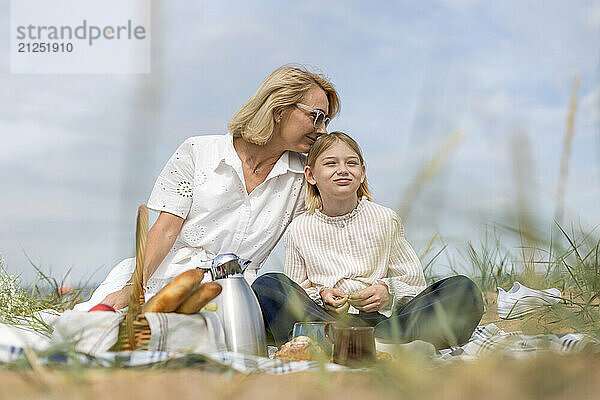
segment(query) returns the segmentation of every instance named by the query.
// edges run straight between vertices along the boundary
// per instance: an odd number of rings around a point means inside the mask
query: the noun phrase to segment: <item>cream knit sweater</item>
[[[386,284],[393,300],[388,307],[379,312],[389,317],[394,306],[406,303],[424,289],[426,285],[420,261],[410,244],[406,241],[400,217],[392,210],[369,201],[364,197],[352,212],[341,216],[329,217],[317,210],[313,214],[305,213],[294,219],[289,226],[284,236],[285,252],[285,273],[303,288],[312,299],[321,304],[320,291],[325,288],[338,288],[348,294],[355,292],[377,283]]]

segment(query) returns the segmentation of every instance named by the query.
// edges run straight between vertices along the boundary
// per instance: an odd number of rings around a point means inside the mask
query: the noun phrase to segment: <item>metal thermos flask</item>
[[[258,301],[253,291],[243,276],[244,270],[251,261],[238,258],[234,253],[219,254],[214,258],[210,269],[213,280],[219,283],[222,287],[222,292],[213,300],[217,305],[217,313],[223,325],[225,336],[226,345],[229,351],[262,356],[267,356],[265,328],[261,309]]]

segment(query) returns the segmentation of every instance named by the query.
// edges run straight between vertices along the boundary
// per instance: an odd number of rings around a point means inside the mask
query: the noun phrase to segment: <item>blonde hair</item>
[[[340,106],[339,96],[333,85],[324,75],[308,71],[305,66],[296,66],[286,65],[276,69],[265,79],[257,90],[247,102],[237,111],[233,115],[228,124],[228,130],[235,137],[240,137],[249,142],[261,145],[269,141],[275,128],[275,114],[287,107],[299,103],[307,91],[316,86],[324,90],[327,96],[329,104],[328,116],[332,118],[339,112]]]
[[[309,151],[306,161],[306,165],[313,169],[317,158],[321,154],[338,142],[342,142],[346,144],[358,155],[362,167],[365,165],[363,156],[360,148],[357,142],[348,135],[339,131],[335,131],[318,138]],[[313,213],[317,209],[321,210],[323,205],[319,191],[316,186],[306,182],[305,199],[305,204],[309,213]],[[366,197],[370,201],[372,201],[372,196],[369,189],[366,175],[364,180],[360,185],[357,191],[358,198]]]

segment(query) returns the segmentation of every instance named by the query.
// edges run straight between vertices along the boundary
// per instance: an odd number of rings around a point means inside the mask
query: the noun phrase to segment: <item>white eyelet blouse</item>
[[[147,207],[157,211],[165,211],[185,219],[181,231],[172,248],[148,282],[146,297],[150,298],[168,282],[183,271],[200,266],[210,266],[209,260],[218,254],[231,252],[252,261],[244,275],[251,283],[256,276],[256,272],[279,240],[293,217],[304,211],[304,181],[303,172],[305,157],[298,153],[286,151],[278,160],[264,182],[247,194],[241,162],[233,146],[233,138],[231,134],[224,135],[198,136],[187,139],[173,154],[160,174],[151,193]],[[88,307],[100,301],[108,294],[120,289],[130,277],[134,267],[134,259],[127,259],[115,267],[84,307]]]

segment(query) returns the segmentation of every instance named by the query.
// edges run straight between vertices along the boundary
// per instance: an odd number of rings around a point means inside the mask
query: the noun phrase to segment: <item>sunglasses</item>
[[[327,115],[326,115],[324,111],[310,107],[301,103],[296,103],[295,105],[300,108],[309,112],[310,112],[313,117],[313,124],[315,128],[319,127],[323,122],[326,128],[331,120]]]

